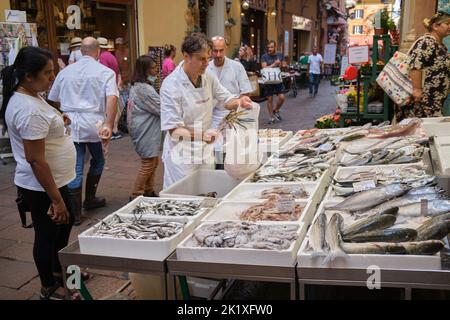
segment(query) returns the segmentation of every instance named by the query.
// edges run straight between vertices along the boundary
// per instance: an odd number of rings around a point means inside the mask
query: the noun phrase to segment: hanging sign
[[[332,65],[336,63],[337,44],[327,44],[325,45],[324,60],[324,64],[330,64]]]
[[[369,63],[370,61],[369,50],[369,46],[356,46],[352,47],[349,47],[348,51],[349,63],[352,64],[362,64]]]
[[[69,14],[69,16],[66,23],[68,29],[71,30],[80,30],[81,28],[81,10],[79,6],[75,5],[72,5],[67,8],[67,14]]]

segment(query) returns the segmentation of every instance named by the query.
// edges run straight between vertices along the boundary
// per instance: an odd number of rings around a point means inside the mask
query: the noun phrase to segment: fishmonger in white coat
[[[182,46],[183,61],[172,74],[167,77],[163,83],[161,90],[161,129],[168,132],[164,141],[163,161],[165,166],[164,179],[164,188],[168,187],[196,170],[203,168],[214,168],[214,155],[213,144],[219,135],[218,131],[213,129],[212,118],[215,101],[222,103],[227,110],[235,110],[239,105],[244,108],[252,109],[252,101],[247,97],[234,96],[222,86],[216,76],[207,70],[211,53],[212,43],[204,34],[192,34],[186,38]]]

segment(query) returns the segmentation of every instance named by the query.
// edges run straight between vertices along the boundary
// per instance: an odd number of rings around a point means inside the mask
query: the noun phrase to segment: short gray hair
[[[83,39],[81,47],[81,51],[83,55],[89,55],[95,53],[100,49],[99,44],[97,40],[95,38],[91,37],[87,37]]]
[[[191,55],[194,53],[198,53],[204,50],[211,50],[212,48],[212,42],[205,34],[201,33],[192,33],[192,34],[186,37],[182,45],[182,52]]]

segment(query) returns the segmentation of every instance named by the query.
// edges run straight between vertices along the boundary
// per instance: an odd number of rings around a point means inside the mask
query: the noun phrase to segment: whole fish
[[[433,187],[426,186],[422,187],[414,188],[408,192],[408,195],[415,195],[434,194],[441,194],[445,191],[443,189],[438,187]]]
[[[439,252],[444,248],[444,244],[442,241],[436,240],[431,240],[429,241],[415,242],[399,243],[399,245],[401,245],[405,248],[405,252],[406,254],[415,255],[434,255]]]
[[[432,219],[431,223],[426,223],[417,229],[418,234],[417,241],[436,240],[443,240],[446,236],[450,234],[450,217],[449,220],[445,220],[441,221]]]
[[[329,252],[326,258],[324,259],[323,264],[328,264],[332,262],[337,258],[341,257],[345,257],[347,256],[343,250],[341,249],[340,244],[342,241],[341,228],[343,223],[343,219],[340,214],[336,213],[332,217],[329,223],[328,223],[325,235],[325,239],[329,247]]]
[[[343,233],[344,238],[348,238],[362,233],[367,232],[378,230],[381,230],[389,228],[394,225],[397,219],[395,215],[387,214],[376,214],[369,217],[361,219],[357,221],[353,224],[348,227],[343,229],[342,233]]]
[[[380,212],[380,211],[384,211],[388,209],[398,207],[402,207],[413,204],[419,204],[423,200],[428,200],[430,201],[435,200],[440,198],[439,194],[433,193],[430,194],[408,195],[395,199],[386,202],[373,208],[373,211]]]
[[[345,141],[344,142],[348,141],[352,141],[360,139],[365,137],[370,133],[368,132],[370,131],[361,129],[362,130],[356,130],[347,134],[342,137],[341,141]]]
[[[445,213],[450,212],[450,200],[433,200],[428,202],[425,212],[423,212],[422,203],[420,202],[415,203],[399,207],[399,216],[415,217],[419,217],[423,215],[426,216],[437,216]]]
[[[345,167],[359,166],[363,166],[367,164],[371,161],[373,156],[371,152],[368,152],[360,156],[357,156],[345,162],[341,162],[341,165]]]
[[[309,243],[312,250],[311,256],[326,256],[326,250],[327,244],[325,238],[326,229],[327,225],[327,216],[322,212],[317,218],[312,227],[310,237],[310,241]]]
[[[350,236],[343,236],[344,241],[349,242],[355,243],[374,242],[406,242],[416,240],[418,233],[415,229],[387,229],[383,230],[380,230],[369,232],[362,233]]]
[[[388,130],[384,130],[372,129],[370,133],[372,133],[367,137],[371,138],[376,139],[386,139],[392,137],[397,137],[408,136],[413,135],[420,126],[421,124],[421,120],[419,119],[411,119],[411,120],[408,124],[404,125],[397,125],[393,126]]]
[[[361,192],[349,197],[341,203],[328,209],[345,211],[354,212],[368,210],[389,200],[402,195],[409,191],[411,189],[409,187],[399,184],[393,184],[391,185],[383,186],[373,189],[366,191]]]
[[[405,254],[406,250],[404,246],[394,243],[371,242],[365,243],[353,243],[341,242],[341,246],[344,252],[348,254]]]

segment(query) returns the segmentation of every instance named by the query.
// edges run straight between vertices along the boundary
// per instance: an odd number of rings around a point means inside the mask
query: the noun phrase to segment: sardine
[[[434,255],[439,252],[444,248],[444,244],[442,241],[436,240],[429,240],[431,241],[414,242],[400,243],[400,246],[401,245],[405,248],[406,254],[415,255]]]
[[[332,262],[336,259],[340,257],[345,257],[347,256],[343,250],[341,249],[340,244],[342,242],[341,227],[342,229],[343,220],[342,216],[336,212],[333,216],[328,224],[326,229],[325,238],[330,250],[326,258],[324,259],[323,264],[328,264]]]
[[[341,203],[337,205],[328,209],[339,210],[353,212],[362,211],[370,209],[380,204],[396,197],[398,197],[404,194],[410,190],[410,188],[406,186],[399,184],[393,184],[391,185],[383,186],[373,189],[366,191],[361,192],[354,195],[348,198]]]
[[[350,236],[343,236],[344,241],[349,242],[357,243],[372,242],[406,242],[416,240],[418,233],[415,229],[387,229],[383,230],[380,230],[369,232],[362,233]]]
[[[348,238],[362,233],[367,232],[378,230],[381,230],[389,228],[394,225],[397,219],[395,215],[385,214],[376,214],[371,216],[357,221],[353,224],[346,228],[344,228],[343,232],[344,238]]]
[[[348,254],[405,254],[406,250],[404,246],[394,243],[372,243],[374,242],[368,243],[353,243],[341,242],[341,246],[344,252]]]
[[[323,213],[318,216],[311,229],[310,240],[309,244],[312,250],[311,256],[326,256],[326,252],[325,252],[327,244],[326,243],[325,236],[327,224],[327,216]]]

